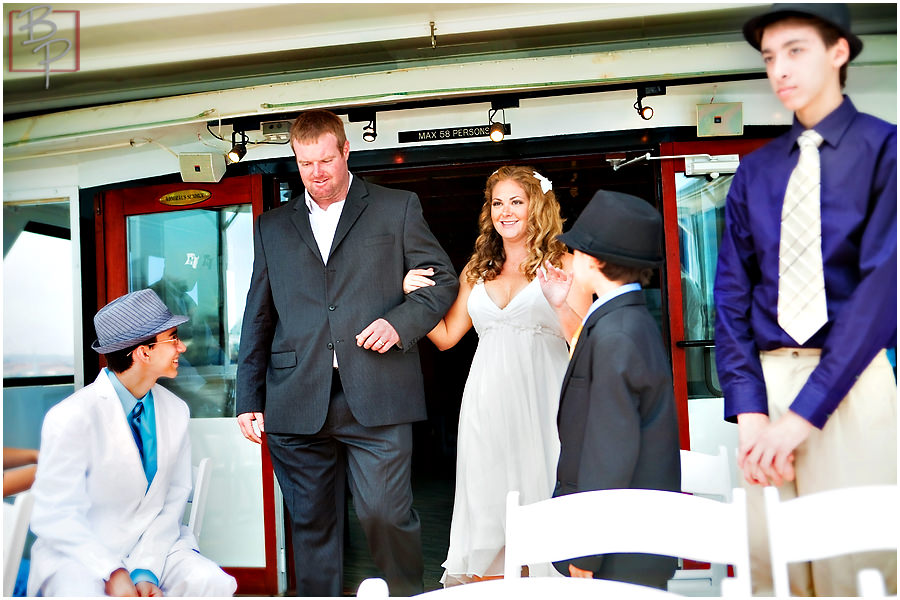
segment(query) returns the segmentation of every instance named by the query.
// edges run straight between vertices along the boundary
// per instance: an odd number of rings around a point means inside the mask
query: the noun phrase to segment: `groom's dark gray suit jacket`
[[[302,194],[281,207],[262,214],[255,223],[255,259],[242,327],[237,378],[237,413],[264,412],[267,433],[313,434],[323,426],[328,410],[333,371],[332,352],[336,353],[341,383],[352,413],[358,422],[369,427],[406,423],[427,418],[417,344],[445,315],[457,294],[458,280],[450,260],[425,223],[419,199],[414,193],[381,187],[354,176],[335,234],[327,265],[323,261],[309,223],[309,212]],[[402,349],[395,347],[383,354],[357,347],[355,336],[377,318],[385,318],[398,332]],[[408,269],[434,267],[434,285],[407,295],[402,292],[402,280]]]

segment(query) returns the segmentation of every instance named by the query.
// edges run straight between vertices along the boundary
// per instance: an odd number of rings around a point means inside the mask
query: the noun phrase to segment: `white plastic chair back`
[[[732,503],[726,503],[676,492],[636,489],[614,489],[577,493],[551,499],[520,507],[518,491],[508,493],[505,559],[505,578],[520,578],[520,568],[525,564],[549,562],[596,554],[631,552],[673,556],[699,561],[734,565],[737,582],[729,588],[742,595],[750,596],[749,558],[745,492],[741,489],[734,490]]]
[[[189,497],[185,515],[186,519],[186,525],[191,531],[198,542],[201,534],[209,488],[212,467],[210,458],[203,458],[196,467],[192,467],[193,485],[192,495]]]
[[[659,589],[611,580],[564,577],[526,577],[524,578],[506,578],[450,587],[427,592],[412,597],[423,600],[554,600],[602,600],[606,599],[625,600],[672,600],[675,596]]]
[[[30,491],[25,491],[17,495],[13,504],[3,503],[3,597],[12,596],[27,534],[34,498]]]
[[[878,597],[886,597],[887,593],[884,579],[881,573],[875,569],[864,569],[858,572],[857,577],[858,595],[863,598]]]
[[[720,445],[717,456],[695,451],[681,450],[681,492],[696,494],[731,503],[733,486],[729,461],[728,452],[725,446]],[[679,569],[669,581],[668,590],[675,593],[686,595],[722,595],[721,584],[727,577],[727,564],[713,564],[707,569]]]
[[[369,578],[362,581],[358,588],[357,597],[372,600],[379,600],[389,598],[389,591],[386,581],[380,578]]]
[[[719,451],[717,455],[711,455],[695,451],[681,450],[681,490],[687,493],[718,497],[727,502],[731,502],[733,485],[727,450],[724,446],[719,446]]]
[[[868,551],[897,549],[900,532],[898,514],[900,499],[897,485],[887,486],[864,486],[830,490],[798,497],[782,502],[776,487],[766,487],[764,491],[774,589],[775,596],[790,596],[788,563],[814,560]]]

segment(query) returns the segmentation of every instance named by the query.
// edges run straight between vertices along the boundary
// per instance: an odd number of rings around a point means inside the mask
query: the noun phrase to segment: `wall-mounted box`
[[[201,182],[212,183],[219,182],[225,173],[226,169],[224,155],[219,153],[181,153],[179,156],[179,165],[183,182]]]
[[[743,134],[742,102],[733,102],[729,103],[697,104],[697,137],[726,136],[738,136]]]

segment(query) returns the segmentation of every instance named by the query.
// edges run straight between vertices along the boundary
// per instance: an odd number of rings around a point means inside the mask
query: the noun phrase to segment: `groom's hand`
[[[374,321],[363,330],[356,336],[357,346],[362,347],[368,350],[372,350],[383,354],[401,339],[391,324],[383,318],[379,318]]]
[[[247,440],[260,444],[262,441],[259,434],[254,430],[253,422],[255,421],[258,427],[260,433],[264,431],[264,413],[260,412],[248,412],[237,415],[237,421],[241,432]]]

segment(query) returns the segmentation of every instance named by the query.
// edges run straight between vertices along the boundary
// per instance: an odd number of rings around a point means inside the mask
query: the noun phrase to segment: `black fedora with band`
[[[778,21],[792,17],[809,18],[816,18],[833,27],[848,41],[850,52],[849,60],[853,60],[863,49],[863,43],[851,30],[851,24],[849,8],[846,4],[832,3],[781,3],[772,5],[767,11],[748,20],[743,27],[743,33],[745,38],[755,49],[760,50],[762,33],[765,27]]]
[[[619,192],[598,190],[569,231],[557,237],[572,250],[578,250],[601,260],[628,267],[642,268],[659,266],[664,261],[661,250],[662,222],[659,212],[642,198]]]

